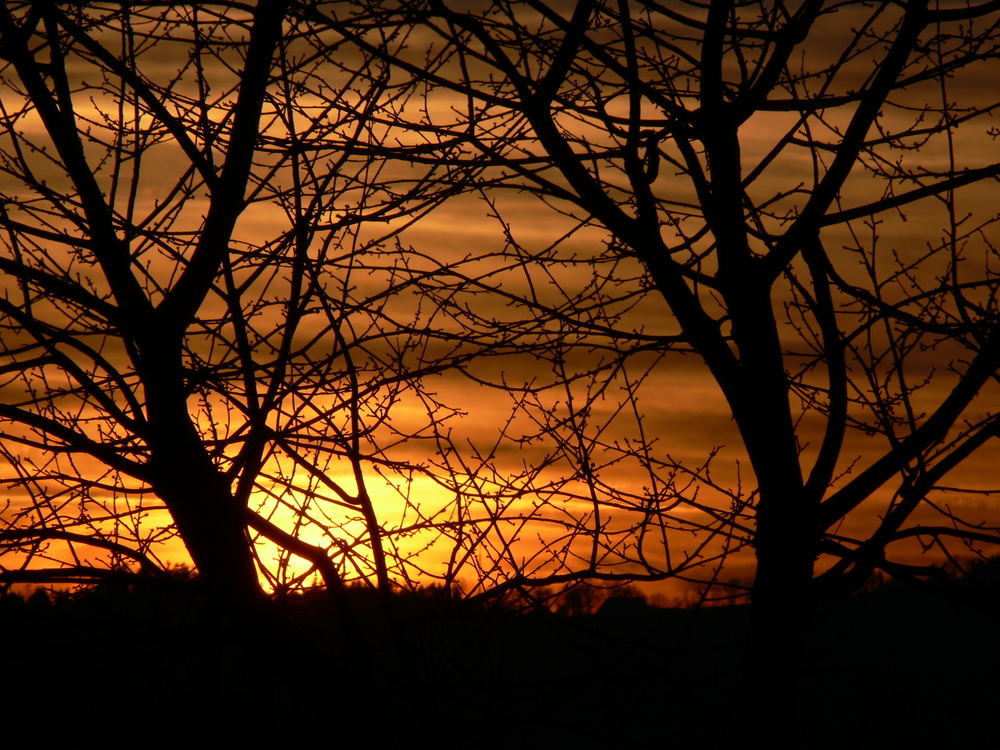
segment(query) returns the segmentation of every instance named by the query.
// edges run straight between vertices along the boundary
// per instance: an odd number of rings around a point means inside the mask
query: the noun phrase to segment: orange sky
[[[576,570],[593,551],[585,535],[568,542],[567,522],[589,527],[594,499],[585,483],[561,481],[571,472],[572,443],[560,448],[549,438],[520,443],[515,438],[530,433],[544,415],[571,418],[567,398],[583,399],[582,383],[568,393],[557,388],[539,393],[535,403],[512,412],[517,396],[482,386],[469,377],[515,385],[555,382],[552,357],[508,356],[477,359],[462,373],[451,371],[429,377],[421,387],[458,412],[440,426],[455,450],[443,459],[427,429],[427,400],[405,392],[391,410],[399,430],[422,430],[422,439],[400,442],[387,451],[388,459],[427,466],[431,476],[383,478],[374,470],[365,476],[389,544],[404,561],[394,571],[400,581],[442,576],[447,568],[467,586],[496,581],[516,565],[533,574]],[[595,402],[582,441],[594,440],[589,459],[600,466],[598,496],[608,547],[599,551],[609,570],[636,573],[635,559],[644,554],[655,567],[665,563],[664,540],[652,532],[639,543],[633,528],[653,481],[636,446],[645,440],[656,458],[699,470],[711,454],[710,472],[692,484],[682,474],[674,477],[684,499],[724,512],[753,490],[753,481],[726,405],[697,357],[672,353],[653,363],[652,355],[633,357]],[[503,260],[482,257],[509,249],[493,210],[499,210],[515,241],[528,253],[555,247],[561,256],[595,257],[603,252],[604,233],[558,214],[532,196],[509,191],[489,194],[492,207],[480,195],[453,198],[398,235],[405,260],[414,270],[479,258],[460,267],[478,275]],[[281,524],[291,528],[293,513],[279,504],[280,498],[316,519],[298,529],[303,538],[322,545],[364,545],[363,528],[340,510],[264,480],[256,501]],[[878,231],[881,253],[905,256],[941,237],[942,207],[927,201],[898,215],[886,214]],[[503,292],[520,295],[533,288],[546,301],[586,288],[593,276],[590,266],[561,267],[558,279],[546,279],[540,269],[510,269],[488,277]],[[456,555],[456,531],[403,531],[437,520],[453,520],[457,501],[479,522],[496,512],[511,518],[482,539],[484,554]],[[139,209],[150,210],[186,166],[170,142],[150,151],[138,192]],[[788,116],[771,114],[754,117],[740,130],[745,172],[770,149],[789,124]],[[288,218],[266,201],[251,205],[238,223],[236,238],[256,247],[288,230]],[[811,163],[794,154],[778,159],[749,190],[755,198],[811,181]],[[977,166],[994,160],[995,143],[988,133],[996,117],[958,129],[956,158],[962,166]],[[619,322],[620,329],[643,328],[646,334],[675,334],[676,326],[658,297],[647,293]],[[673,565],[704,540],[687,525],[705,522],[702,512],[682,505],[664,516],[673,518],[667,537]],[[996,486],[995,449],[988,446],[949,480],[954,488],[982,489]],[[994,181],[959,191],[961,211],[981,220],[996,212],[997,186]],[[918,400],[929,409],[949,391],[948,361],[922,360],[912,378],[936,373]],[[421,325],[457,326],[448,314],[430,315],[409,292],[390,299],[387,311],[398,317],[414,314]],[[864,466],[886,446],[858,433],[849,434],[839,470]],[[985,522],[1000,522],[993,498],[951,491],[940,498]],[[878,198],[883,186],[857,169],[842,196],[844,208]],[[484,293],[473,301],[476,314],[510,322],[520,315],[505,297]],[[841,530],[853,535],[873,526],[891,489],[852,515]],[[989,95],[986,77],[958,76],[949,86],[954,96],[973,101]],[[898,155],[916,165],[941,167],[945,152],[941,137],[919,150]],[[660,198],[693,199],[691,186],[664,170],[655,186]],[[201,193],[187,202],[175,226],[196,228],[206,207]],[[385,270],[351,277],[351,288],[375,294],[391,276]],[[172,75],[175,60],[161,49],[142,70],[151,77]],[[806,468],[819,436],[818,425],[807,416],[800,431]],[[748,547],[732,552],[725,575],[745,576],[752,560]],[[285,465],[267,469],[286,476],[285,483],[332,496]],[[176,262],[149,250],[150,275],[167,278]],[[195,404],[191,410],[202,409],[202,427],[212,422],[234,431],[240,421],[226,425],[211,403]],[[349,492],[358,491],[348,466],[332,463],[329,474]],[[997,411],[1000,399],[995,382],[975,406],[978,414]],[[165,562],[185,559],[178,541],[152,545]],[[346,187],[328,216],[350,209],[359,189]],[[566,356],[566,367],[584,369],[599,355],[578,352]],[[999,239],[994,228],[970,240],[970,254]],[[844,247],[852,241],[841,228],[823,235],[828,247]],[[17,126],[27,137],[45,140],[31,117]],[[626,280],[640,270],[628,260],[616,270],[627,292]],[[624,387],[634,387],[636,410],[622,408]],[[438,115],[444,122],[454,97],[440,95]],[[261,562],[275,566],[276,550],[262,544]],[[710,561],[721,549],[718,539],[700,551]],[[346,285],[341,268],[330,270],[329,283]],[[912,114],[900,109],[886,112],[886,123]],[[155,511],[144,522],[152,529],[164,521]],[[400,224],[379,225],[362,232],[381,233]],[[384,430],[376,438],[393,445],[397,439]],[[323,330],[321,316],[302,330]],[[475,524],[463,532],[461,547],[467,545]],[[219,299],[209,299],[205,313],[222,304]],[[8,87],[2,94],[6,103],[17,98]],[[518,523],[521,513],[535,516],[529,524]],[[0,190],[16,190],[2,177]],[[349,575],[371,575],[362,566]],[[477,459],[496,448],[489,462]],[[213,116],[221,119],[226,98]],[[282,497],[266,496],[272,485]],[[914,97],[933,94],[925,86]],[[748,542],[742,532],[732,544]],[[669,584],[675,593],[688,584]],[[857,273],[847,261],[844,273]],[[228,81],[215,84],[227,93]],[[281,293],[278,282],[268,293]]]

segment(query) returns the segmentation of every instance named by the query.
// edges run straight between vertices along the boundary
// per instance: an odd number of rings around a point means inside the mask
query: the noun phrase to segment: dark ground
[[[738,699],[746,608],[720,607],[697,610],[638,608],[630,613],[566,617],[507,614],[421,602],[402,602],[395,632],[367,617],[365,644],[349,641],[333,626],[325,604],[299,602],[289,607],[292,624],[252,624],[216,612],[195,594],[106,591],[69,598],[0,599],[0,736],[17,742],[6,747],[75,747],[92,738],[105,747],[251,747],[268,745],[321,747],[726,748],[732,707]],[[800,715],[803,748],[961,748],[1000,747],[1000,619],[951,600],[892,586],[826,605],[817,614],[802,679]]]

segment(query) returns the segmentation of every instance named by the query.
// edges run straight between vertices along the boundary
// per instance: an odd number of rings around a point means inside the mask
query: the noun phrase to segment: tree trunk
[[[769,748],[800,748],[809,746],[809,739],[804,736],[800,706],[801,670],[805,641],[813,610],[813,600],[810,589],[814,559],[814,550],[809,529],[794,530],[793,520],[786,517],[775,523],[765,523],[758,528],[757,569],[751,593],[750,628],[741,690],[737,698],[741,705],[735,714],[740,718],[734,732],[743,739],[759,740]]]
[[[185,545],[204,582],[218,602],[243,608],[256,609],[264,599],[250,545],[243,509],[234,496],[229,478],[216,467],[189,413],[179,336],[172,337],[160,331],[143,342],[142,368],[149,425],[150,468],[153,488],[169,510]]]
[[[211,465],[206,456],[186,461],[178,457],[179,450],[173,448],[157,462],[159,469],[154,489],[166,504],[176,524],[180,536],[203,580],[215,598],[227,603],[254,606],[263,598],[242,512],[232,495],[227,480]]]
[[[736,737],[758,739],[768,747],[807,747],[800,734],[797,708],[802,651],[812,609],[810,586],[817,549],[816,500],[805,491],[781,343],[768,284],[754,278],[750,266],[742,269],[749,281],[728,286],[727,299],[733,321],[733,336],[740,354],[739,377],[726,393],[754,470],[759,492],[754,540],[757,568],[751,595],[751,619],[748,649],[736,725]]]

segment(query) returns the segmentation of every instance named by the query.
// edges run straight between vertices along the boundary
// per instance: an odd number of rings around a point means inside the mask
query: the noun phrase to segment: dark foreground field
[[[322,604],[298,602],[289,607],[291,622],[249,623],[218,614],[195,594],[106,592],[48,602],[39,596],[28,602],[8,597],[0,601],[2,664],[2,736],[21,747],[75,747],[91,738],[109,747],[257,747],[277,742],[280,747],[493,747],[706,748],[732,746],[730,713],[742,690],[739,675],[747,611],[738,607],[692,610],[641,608],[630,613],[580,616],[518,615],[403,601],[395,628],[368,617],[365,644],[345,639]],[[890,587],[822,607],[811,634],[801,689],[800,722],[803,748],[923,748],[995,747],[1000,730],[1000,619],[950,600]]]

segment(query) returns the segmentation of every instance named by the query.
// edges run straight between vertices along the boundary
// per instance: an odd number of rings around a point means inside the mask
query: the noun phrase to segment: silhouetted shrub
[[[638,589],[632,586],[626,586],[614,591],[600,606],[597,611],[598,616],[635,616],[645,614],[652,608],[644,594]]]
[[[598,610],[606,597],[605,590],[584,583],[566,589],[556,598],[553,610],[556,614],[567,616],[576,616],[592,614]]]

